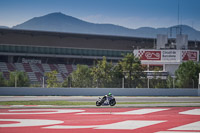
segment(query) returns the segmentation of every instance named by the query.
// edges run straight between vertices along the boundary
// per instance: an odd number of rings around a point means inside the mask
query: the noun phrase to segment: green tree
[[[112,70],[113,66],[112,63],[108,63],[105,56],[104,58],[103,56],[103,60],[99,61],[98,62],[96,66],[92,68],[91,74],[93,78],[94,85],[97,87],[103,88],[108,87],[112,80]]]
[[[67,77],[62,84],[62,87],[72,87],[71,84],[71,75],[67,76]]]
[[[6,86],[6,82],[3,76],[3,74],[4,73],[0,72],[0,87],[2,87]]]
[[[158,72],[161,70],[160,67],[156,67],[152,70],[154,71],[154,76],[151,80],[150,78],[150,88],[166,88],[167,86],[167,81],[160,78],[161,76],[162,78],[162,74]]]
[[[27,74],[24,72],[18,71],[14,71],[16,72],[10,72],[9,81],[8,79],[7,86],[12,87],[14,87],[16,85],[18,87],[29,87],[30,85],[30,81]]]
[[[123,73],[124,77],[127,77],[128,81],[128,88],[136,87],[141,86],[142,83],[143,85],[142,79],[140,78],[145,77],[143,70],[143,66],[142,68],[141,63],[139,59],[140,58],[135,57],[132,53],[127,53],[129,54],[125,55],[123,59],[118,64],[121,69],[122,69],[121,72]]]
[[[193,83],[194,83],[194,87],[197,88],[198,86],[198,78],[200,71],[200,64],[196,63],[192,61],[186,61],[188,62],[183,62],[176,71],[175,73],[176,77],[176,87],[181,88],[191,88],[193,87]]]
[[[124,76],[125,75],[123,75],[121,66],[117,64],[118,65],[113,66],[112,73],[112,80],[111,84],[110,84],[112,88],[119,88],[123,87],[123,82],[122,84]]]
[[[55,70],[50,72],[45,73],[45,75],[47,78],[46,83],[47,81],[47,88],[54,87],[60,87],[60,85],[58,81],[56,75],[59,73]]]
[[[170,76],[168,76],[166,83],[167,81],[167,87],[169,88],[173,88],[174,86],[174,81],[172,77]]]
[[[150,88],[166,88],[167,87],[167,83],[166,80],[164,80],[160,78],[155,78],[154,76],[154,78],[150,80]]]
[[[77,65],[77,69],[76,70],[72,72],[71,76],[72,80],[72,87],[81,87],[79,88],[88,87],[86,88],[92,87],[92,83],[91,70],[87,65]]]

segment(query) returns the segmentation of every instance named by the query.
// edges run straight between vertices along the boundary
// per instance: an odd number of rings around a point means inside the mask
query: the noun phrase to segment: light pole
[[[175,88],[175,76],[172,76],[173,80],[173,88]]]
[[[124,88],[124,76],[122,79],[122,88]]]
[[[43,76],[42,80],[43,78],[43,85],[42,85],[44,89],[45,84],[44,86],[44,83],[45,77]]]
[[[199,76],[198,87],[198,96],[200,96],[200,74],[199,72]]]
[[[193,89],[194,87],[194,80],[192,78],[193,85]]]
[[[17,86],[17,73],[15,71],[15,89]]]

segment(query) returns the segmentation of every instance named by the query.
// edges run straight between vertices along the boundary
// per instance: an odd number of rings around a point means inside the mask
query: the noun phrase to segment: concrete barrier
[[[192,89],[188,88],[184,89],[161,89],[141,88],[37,88],[17,87],[18,88],[10,87],[0,87],[0,95],[3,96],[99,96],[107,94],[110,92],[114,94],[116,96],[200,96],[199,91],[199,89]]]

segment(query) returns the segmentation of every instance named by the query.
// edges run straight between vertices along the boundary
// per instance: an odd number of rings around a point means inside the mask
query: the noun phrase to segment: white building
[[[199,61],[199,51],[197,50],[187,50],[187,35],[177,35],[176,43],[176,47],[174,47],[174,43],[172,46],[170,43],[171,48],[178,48],[176,49],[168,49],[166,48],[167,40],[167,36],[165,35],[158,35],[157,38],[157,49],[144,49],[134,50],[134,55],[138,57],[141,61],[141,64],[147,67],[147,76],[148,74],[150,78],[151,76],[152,78],[151,73],[155,72],[154,69],[155,67],[159,68],[159,71],[162,76],[160,77],[162,78],[166,78],[168,74],[169,75],[174,76],[176,71],[181,63],[187,61],[191,60],[197,62]]]
[[[177,70],[179,66],[182,62],[191,60],[196,62],[199,61],[199,51],[195,50],[161,50],[145,49],[142,49],[138,50],[134,50],[134,55],[136,55],[141,60],[141,64],[144,65],[146,65],[148,69],[147,71],[151,71],[151,67],[157,67],[161,68],[161,71],[164,72],[169,72],[170,75],[174,76],[175,71]]]

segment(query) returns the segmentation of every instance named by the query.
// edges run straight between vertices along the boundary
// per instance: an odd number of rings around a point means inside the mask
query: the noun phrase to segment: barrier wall
[[[109,93],[110,92],[114,94],[112,95],[119,96],[200,96],[200,89],[189,89],[191,88],[185,89],[158,89],[138,88],[93,88],[25,88],[27,87],[23,88],[19,87],[20,88],[8,87],[0,87],[0,96],[101,96]]]

